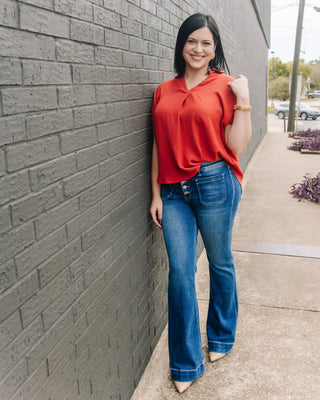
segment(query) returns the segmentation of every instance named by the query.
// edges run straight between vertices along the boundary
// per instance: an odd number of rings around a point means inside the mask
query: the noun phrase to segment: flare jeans
[[[207,335],[209,352],[229,353],[234,343],[238,312],[238,302],[234,261],[231,249],[232,231],[235,215],[241,196],[241,187],[233,172],[223,159],[213,163],[206,162],[202,164],[197,175],[186,181],[173,184],[165,184],[161,186],[161,196],[163,203],[163,218],[162,225],[169,261],[168,306],[169,322],[169,351],[172,380],[183,382],[196,380],[205,370],[200,331],[198,306],[195,282],[197,237],[199,229],[203,240],[209,262],[210,284],[209,304],[207,320]]]

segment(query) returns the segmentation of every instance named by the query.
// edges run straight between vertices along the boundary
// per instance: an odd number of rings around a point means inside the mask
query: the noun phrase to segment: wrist
[[[249,96],[237,96],[237,104],[240,105],[244,105],[242,106],[249,105],[250,105],[250,101]]]

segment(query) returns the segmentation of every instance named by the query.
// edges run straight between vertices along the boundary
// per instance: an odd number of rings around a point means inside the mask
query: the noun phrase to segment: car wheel
[[[303,120],[306,120],[308,116],[307,115],[305,112],[303,112],[300,114],[300,118]]]
[[[308,95],[308,98],[313,98],[313,96],[312,95]]]
[[[285,114],[282,112],[278,112],[277,116],[278,116],[279,119],[284,119]]]
[[[312,117],[312,120],[316,120],[318,118],[316,117]]]

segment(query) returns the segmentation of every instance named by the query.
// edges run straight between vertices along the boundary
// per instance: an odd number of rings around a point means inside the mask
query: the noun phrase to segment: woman
[[[235,338],[238,309],[237,293],[234,262],[231,250],[232,230],[234,218],[241,195],[241,184],[242,174],[237,155],[245,149],[251,137],[251,127],[248,84],[245,76],[239,76],[236,80],[222,71],[228,69],[222,47],[218,28],[212,17],[196,13],[184,21],[178,33],[175,52],[176,77],[159,85],[155,92],[152,115],[154,130],[154,139],[152,161],[152,201],[150,210],[154,223],[163,230],[169,261],[168,307],[169,311],[169,348],[171,376],[179,392],[185,391],[193,381],[204,373],[204,362],[201,341],[195,285],[197,233],[200,229],[209,262],[210,278],[210,296],[207,323],[207,334],[210,360],[214,361],[226,355],[232,348]]]

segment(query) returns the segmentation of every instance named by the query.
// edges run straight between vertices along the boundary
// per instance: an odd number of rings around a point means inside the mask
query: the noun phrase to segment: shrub
[[[308,173],[304,177],[304,181],[301,183],[292,185],[290,192],[292,196],[300,201],[306,200],[311,202],[320,203],[320,171],[316,177],[311,177]]]

